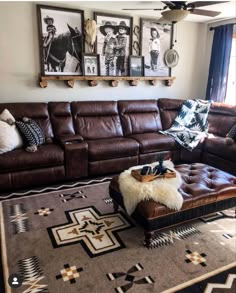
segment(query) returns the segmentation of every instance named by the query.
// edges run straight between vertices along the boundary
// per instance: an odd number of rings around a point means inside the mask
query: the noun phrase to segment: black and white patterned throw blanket
[[[186,100],[183,104],[180,111],[173,124],[170,128],[164,131],[159,131],[160,133],[168,135],[174,137],[175,141],[185,148],[191,151],[196,147],[201,140],[207,136],[208,128],[208,113],[210,108],[211,102],[203,100],[196,99],[194,100]]]

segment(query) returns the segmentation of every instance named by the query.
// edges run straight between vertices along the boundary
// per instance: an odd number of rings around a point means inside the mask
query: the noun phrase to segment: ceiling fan
[[[161,2],[166,5],[162,8],[129,8],[125,8],[121,10],[145,10],[164,11],[160,14],[162,14],[163,18],[169,21],[176,22],[184,19],[187,15],[192,14],[214,17],[220,14],[222,12],[216,11],[206,10],[202,9],[198,9],[198,7],[208,6],[227,2],[229,1],[197,1],[193,2],[183,1],[161,1]]]

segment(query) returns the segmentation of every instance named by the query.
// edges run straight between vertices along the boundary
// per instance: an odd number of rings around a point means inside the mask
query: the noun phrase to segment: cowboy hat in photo
[[[155,28],[151,28],[150,33],[152,37],[152,34],[155,30],[157,34],[157,38],[160,38],[160,35],[157,29]]]
[[[112,28],[114,32],[115,28],[115,27],[116,26],[112,25],[112,23],[108,21],[102,26],[100,26],[100,31],[105,37],[106,35],[105,29],[108,28]]]
[[[119,30],[120,29],[125,29],[126,31],[126,35],[129,35],[130,33],[130,27],[127,26],[125,22],[126,21],[120,21],[120,24],[116,26],[116,34]]]
[[[52,17],[46,16],[44,19],[44,21],[47,25],[49,20],[50,22],[50,19],[52,23],[54,23],[54,19]]]

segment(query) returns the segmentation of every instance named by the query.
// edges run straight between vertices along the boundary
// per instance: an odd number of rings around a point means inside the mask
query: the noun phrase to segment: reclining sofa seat
[[[162,98],[157,101],[161,119],[163,127],[163,130],[166,130],[170,128],[179,112],[184,101],[185,100],[178,99],[174,99]],[[202,143],[200,142],[196,148],[191,152],[183,148],[178,145],[179,151],[179,157],[177,161],[176,159],[176,162],[180,161],[181,162],[191,163],[192,162],[201,162],[202,147]]]
[[[208,118],[209,127],[208,128],[209,137],[202,142],[191,152],[181,147],[180,150],[180,162],[185,163],[202,162],[230,173],[236,175],[236,143],[230,145],[226,145],[225,140],[226,135],[234,124],[236,123],[236,107],[234,107],[220,103],[212,103],[209,113]],[[162,124],[164,130],[170,128],[182,105],[184,100],[178,99],[159,99],[158,102]]]
[[[44,185],[44,184],[56,182],[64,178],[65,174],[64,165],[64,150],[57,144],[53,143],[51,144],[46,144],[39,147],[37,152],[33,153],[26,152],[23,148],[14,150],[0,155],[0,190],[8,190],[21,188],[27,186]],[[47,138],[53,138],[52,128],[49,116],[47,103],[7,103],[3,104],[0,104],[0,114],[4,109],[8,109],[17,121],[23,117],[28,117],[34,119],[42,128]]]
[[[162,125],[157,104],[157,100],[135,100],[133,101],[128,100],[124,101],[118,101],[119,112],[121,119],[122,126],[123,130],[125,136],[131,138],[135,140],[139,143],[139,164],[150,163],[157,159],[157,155],[161,153],[174,159],[176,159],[176,154],[177,146],[173,138],[164,135],[157,132],[162,129]]]
[[[236,142],[231,145],[225,145],[225,139],[226,135],[230,130],[235,123],[236,125],[236,107],[234,107],[220,103],[215,103],[211,105],[208,119],[209,123],[209,133],[214,135],[205,139],[204,149],[202,157],[202,161],[205,163],[221,169],[232,174],[236,175]]]
[[[118,111],[117,102],[113,101],[94,101],[92,102],[72,102],[71,104],[72,114],[74,122],[75,133],[82,136],[88,147],[88,172],[89,176],[99,175],[118,172],[138,164],[139,143],[132,139],[124,137],[120,119]]]

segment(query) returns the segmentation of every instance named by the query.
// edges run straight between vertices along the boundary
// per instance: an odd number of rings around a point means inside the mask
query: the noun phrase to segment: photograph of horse
[[[45,75],[82,75],[82,63],[83,41],[83,11],[80,10],[59,8],[47,6],[38,5],[38,12],[40,43],[41,72]]]

